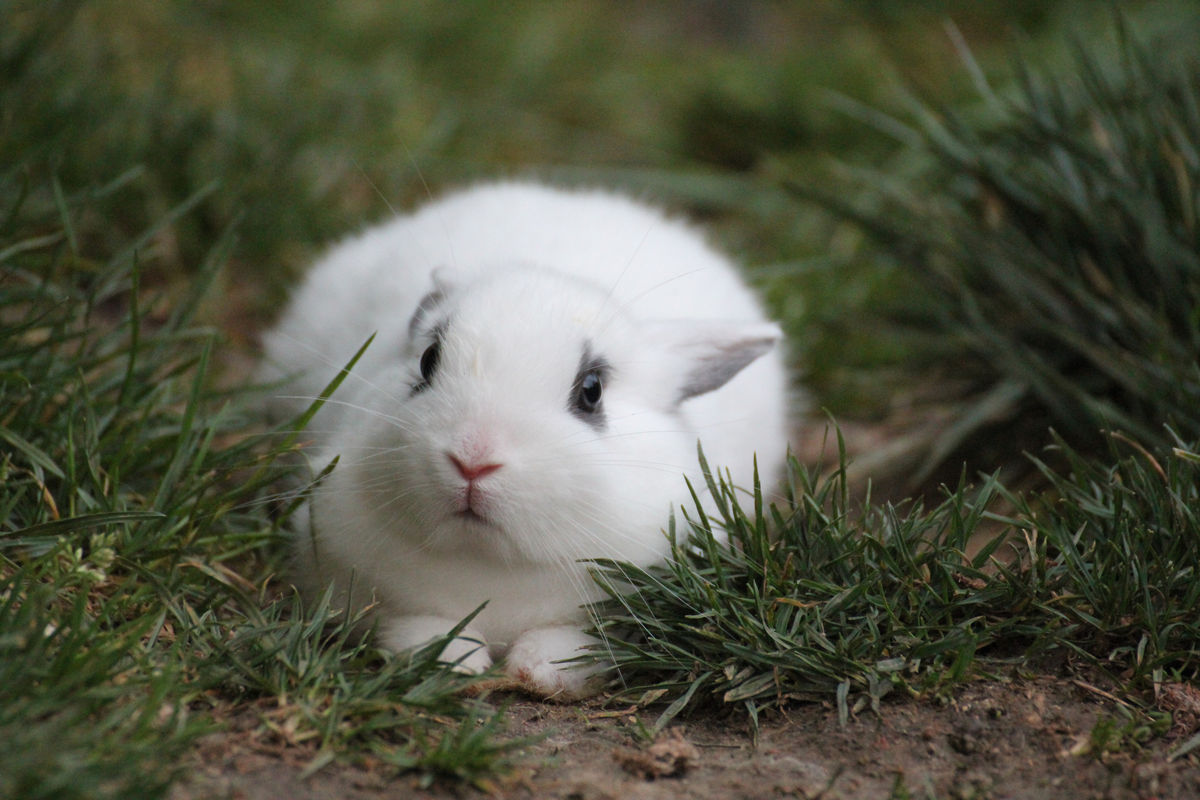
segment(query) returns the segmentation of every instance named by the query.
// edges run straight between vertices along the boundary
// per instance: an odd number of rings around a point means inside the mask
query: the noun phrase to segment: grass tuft
[[[597,579],[610,597],[598,610],[604,655],[613,658],[624,693],[645,698],[666,694],[670,703],[655,724],[658,729],[687,708],[714,703],[742,707],[753,725],[762,711],[803,699],[832,700],[844,718],[897,690],[912,694],[929,693],[1059,652],[1136,690],[1167,680],[1194,680],[1200,673],[1200,627],[1195,620],[1200,566],[1200,471],[1195,448],[1180,445],[1164,465],[1141,450],[1106,467],[1084,459],[1060,441],[1057,447],[1071,468],[1059,473],[1037,461],[1054,490],[1055,502],[1030,502],[990,477],[974,490],[962,482],[933,508],[868,503],[861,510],[850,507],[844,452],[828,477],[792,461],[793,486],[782,505],[765,507],[757,490],[749,514],[728,482],[706,471],[709,492],[719,500],[720,528],[698,517],[671,528],[673,563],[648,570],[617,562],[597,562]],[[1002,518],[988,509],[1003,504],[1015,510]]]
[[[977,105],[952,108],[912,101],[910,121],[886,120],[905,147],[903,157],[926,165],[920,177],[903,181],[866,169],[853,180],[861,195],[856,201],[810,186],[796,190],[863,228],[884,261],[901,266],[925,300],[907,305],[931,313],[943,356],[938,379],[964,393],[955,420],[929,447],[927,464],[916,480],[940,466],[986,451],[1001,454],[989,463],[1044,445],[1049,424],[1075,446],[1103,455],[1102,428],[1121,430],[1155,450],[1174,445],[1165,425],[1191,442],[1200,435],[1200,222],[1195,191],[1200,184],[1200,82],[1193,36],[1147,45],[1118,17],[1116,54],[1078,44],[1067,68],[1041,74],[1021,58],[1015,62],[1015,87],[992,88],[960,38],[956,40],[979,92]]]

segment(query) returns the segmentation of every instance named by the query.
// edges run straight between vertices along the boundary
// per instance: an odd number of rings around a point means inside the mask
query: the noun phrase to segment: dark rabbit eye
[[[421,357],[419,364],[422,382],[414,389],[419,390],[425,388],[429,385],[437,368],[440,356],[440,342],[435,340],[424,352]]]
[[[606,419],[602,403],[604,385],[611,377],[611,368],[604,358],[593,355],[590,343],[584,343],[582,358],[569,397],[569,409],[572,414],[598,431],[606,428]]]
[[[595,414],[599,410],[603,386],[602,378],[599,370],[591,370],[581,376],[574,401],[574,406],[577,411],[586,414]]]

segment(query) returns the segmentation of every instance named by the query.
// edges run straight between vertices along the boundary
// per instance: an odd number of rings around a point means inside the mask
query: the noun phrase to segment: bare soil
[[[317,799],[378,800],[385,798],[560,798],[564,800],[617,800],[779,798],[1007,798],[1069,800],[1076,798],[1200,798],[1200,763],[1194,753],[1169,762],[1168,755],[1186,739],[1186,729],[1140,744],[1127,740],[1113,753],[1094,747],[1092,733],[1102,719],[1121,719],[1108,693],[1081,681],[1046,677],[971,684],[942,701],[905,699],[884,703],[878,713],[867,710],[841,725],[834,707],[802,704],[763,720],[756,744],[741,717],[715,713],[700,714],[670,728],[652,744],[644,739],[645,726],[653,722],[654,712],[614,708],[598,700],[572,705],[550,704],[507,695],[510,735],[542,737],[526,749],[513,772],[482,788],[446,781],[423,788],[416,776],[388,774],[378,763],[333,763],[304,778],[301,772],[314,754],[300,745],[268,751],[233,733],[213,735],[197,749],[189,777],[176,787],[171,800],[225,797],[240,800]]]

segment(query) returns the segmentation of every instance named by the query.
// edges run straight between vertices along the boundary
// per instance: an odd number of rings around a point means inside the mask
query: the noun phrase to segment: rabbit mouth
[[[472,523],[482,524],[492,528],[499,527],[488,511],[494,501],[488,488],[482,487],[474,480],[469,480],[464,484],[456,489],[454,502],[456,518]]]
[[[484,525],[488,527],[496,527],[495,523],[476,509],[470,506],[457,511],[455,516],[459,519],[467,522],[470,524],[475,524]]]
[[[484,526],[491,529],[497,529],[501,527],[488,510],[488,500],[476,487],[468,486],[458,496],[453,513],[454,518],[469,527]]]

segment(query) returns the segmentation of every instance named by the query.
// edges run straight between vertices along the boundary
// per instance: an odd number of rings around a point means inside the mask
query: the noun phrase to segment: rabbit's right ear
[[[434,288],[426,293],[419,302],[409,322],[408,333],[411,340],[434,311],[443,304],[446,298],[458,290],[461,282],[451,269],[441,265],[431,271],[430,276]]]
[[[649,325],[654,340],[671,354],[675,399],[677,403],[718,389],[756,359],[770,351],[783,336],[776,324],[758,322],[742,323],[719,321],[670,320]]]

